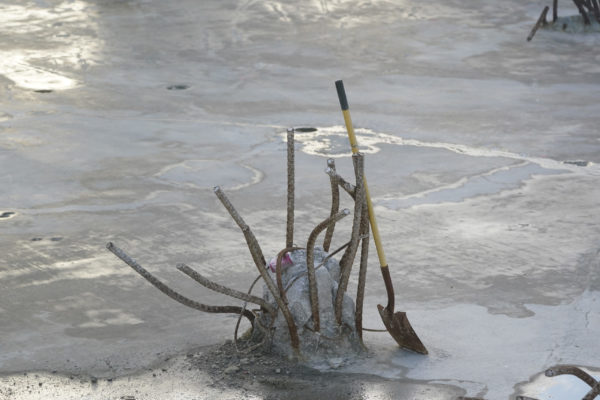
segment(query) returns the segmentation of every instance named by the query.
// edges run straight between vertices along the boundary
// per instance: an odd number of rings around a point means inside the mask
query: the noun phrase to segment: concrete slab
[[[600,214],[596,212],[600,192],[600,139],[597,128],[600,99],[596,34],[540,30],[532,42],[524,41],[545,2],[506,2],[324,1],[223,1],[83,0],[4,1],[0,8],[0,265],[0,372],[57,371],[104,377],[136,373],[172,355],[219,342],[232,334],[234,317],[202,315],[165,298],[103,248],[112,240],[157,276],[196,300],[216,304],[224,299],[199,288],[173,268],[183,261],[215,280],[244,290],[256,274],[242,237],[210,189],[221,184],[255,232],[267,256],[276,254],[285,245],[285,129],[290,126],[317,127],[316,132],[297,135],[297,242],[302,245],[314,225],[328,215],[329,181],[324,173],[326,157],[335,156],[339,171],[350,178],[351,168],[333,81],[344,79],[359,140],[366,152],[366,168],[397,293],[398,308],[408,312],[413,325],[433,354],[425,359],[398,352],[390,338],[369,333],[367,343],[374,353],[373,361],[348,370],[428,383],[450,382],[470,395],[498,399],[520,393],[521,384],[556,362],[598,366],[600,351],[592,334],[600,321],[598,302],[600,283]],[[365,309],[371,328],[380,325],[374,306],[384,298],[373,248]],[[561,3],[560,15],[576,14],[574,7]]]

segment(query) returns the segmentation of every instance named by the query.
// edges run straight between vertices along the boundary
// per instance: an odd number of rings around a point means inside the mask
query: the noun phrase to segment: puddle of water
[[[55,6],[45,6],[40,2],[23,5],[0,5],[0,32],[8,37],[14,37],[17,43],[24,41],[30,44],[26,47],[9,48],[0,52],[0,73],[10,79],[19,87],[41,93],[49,93],[55,90],[64,90],[73,88],[79,85],[78,81],[64,73],[65,67],[76,69],[85,68],[91,64],[101,46],[101,41],[94,35],[84,33],[68,35],[63,32],[67,24],[70,31],[76,32],[79,27],[82,31],[95,30],[96,24],[92,17],[94,13],[88,3],[78,0],[61,2]],[[49,33],[45,27],[51,27]]]
[[[548,377],[542,372],[534,377],[530,382],[526,383],[518,388],[519,395],[530,397],[539,400],[570,400],[583,398],[590,390],[590,386],[575,376],[569,375],[562,375],[554,377]],[[600,378],[600,371],[589,368],[579,367],[588,373],[598,381]]]
[[[387,196],[381,201],[378,204],[391,209],[399,209],[426,204],[458,203],[470,198],[479,196],[496,194],[503,191],[517,188],[536,175],[554,175],[566,172],[564,171],[546,169],[536,164],[528,163],[520,165],[499,168],[483,174],[464,178],[455,183],[408,196],[397,198],[391,198]]]
[[[415,139],[407,139],[387,133],[374,131],[370,129],[354,127],[361,152],[371,155],[380,151],[382,145],[412,146],[446,150],[458,154],[475,157],[495,157],[526,161],[538,165],[543,168],[548,169],[566,170],[574,172],[586,171],[587,174],[600,175],[600,167],[590,162],[586,164],[590,169],[581,169],[581,162],[563,162],[547,158],[533,157],[499,149],[490,149],[453,143],[435,142],[426,142]],[[332,126],[328,127],[317,127],[316,131],[296,134],[295,138],[296,142],[301,143],[303,152],[312,155],[330,157],[343,157],[351,155],[346,130],[344,126]],[[281,137],[286,141],[286,133],[281,133]]]
[[[389,335],[366,333],[365,339],[373,356],[361,363],[347,368],[350,372],[366,372],[393,379],[406,378],[456,384],[467,390],[467,395],[492,399],[507,398],[513,388],[520,388],[519,392],[541,400],[579,399],[587,392],[573,391],[561,379],[543,377],[543,371],[550,366],[562,363],[581,365],[593,365],[599,361],[595,335],[600,320],[594,317],[598,314],[594,310],[600,298],[600,292],[586,291],[572,303],[556,306],[524,305],[534,313],[531,317],[517,318],[499,314],[491,314],[484,307],[470,304],[461,304],[435,309],[419,309],[417,305],[402,304],[410,312],[409,319],[431,354],[424,356],[398,349]],[[378,328],[382,325],[378,315],[366,312],[364,326]],[[542,377],[521,387],[514,384],[542,370]],[[564,393],[571,393],[570,397],[552,397],[562,393],[564,388]],[[367,309],[371,300],[366,298]],[[598,377],[597,370],[593,376]],[[465,331],[469,338],[465,339]]]
[[[188,160],[183,162],[165,167],[160,172],[155,175],[156,178],[174,185],[205,189],[227,183],[226,190],[237,190],[260,182],[263,178],[263,173],[255,168],[242,164],[238,165],[227,162],[215,160]]]

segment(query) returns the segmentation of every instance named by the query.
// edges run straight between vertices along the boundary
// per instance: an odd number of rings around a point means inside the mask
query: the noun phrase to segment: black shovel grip
[[[344,111],[348,110],[349,108],[347,99],[344,87],[343,82],[342,80],[339,80],[335,82],[337,92],[340,103],[341,109]]]

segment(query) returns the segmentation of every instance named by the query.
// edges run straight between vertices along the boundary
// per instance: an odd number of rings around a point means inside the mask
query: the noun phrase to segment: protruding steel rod
[[[296,353],[299,354],[299,337],[291,314],[288,307],[282,300],[274,281],[268,273],[266,267],[266,263],[263,254],[253,233],[233,206],[223,191],[218,186],[214,188],[214,192],[235,221],[241,229],[243,233],[252,256],[253,260],[267,287],[273,296],[284,316],[289,329],[291,345]]]
[[[550,368],[545,371],[545,375],[549,377],[553,377],[566,374],[575,376],[583,381],[591,387],[591,389],[581,400],[594,400],[600,393],[600,382],[596,381],[592,376],[578,367],[573,365],[557,365]]]
[[[591,22],[586,12],[583,7],[583,2],[580,0],[573,0],[579,12],[582,16],[585,25],[589,25],[592,23]]]
[[[177,269],[205,287],[216,292],[224,294],[244,301],[256,304],[260,306],[267,311],[274,317],[276,317],[277,309],[267,302],[264,299],[229,288],[212,281],[202,275],[190,267],[182,263],[176,266]]]
[[[314,263],[314,247],[318,235],[331,224],[335,223],[350,213],[349,209],[343,209],[335,215],[324,220],[315,227],[309,236],[306,247],[307,251],[307,269],[312,316],[313,318],[313,328],[315,332],[320,332],[320,319],[318,297],[318,293]]]
[[[330,176],[330,178],[336,181],[338,185],[344,189],[354,200],[355,197],[355,186],[348,182],[342,177],[335,172],[337,171],[330,169],[332,168],[328,168],[324,171]]]
[[[358,247],[360,234],[360,228],[362,216],[362,210],[364,195],[364,156],[360,153],[354,153],[352,158],[355,174],[356,189],[355,190],[355,204],[350,244],[344,253],[340,261],[340,278],[338,288],[335,299],[335,314],[338,325],[343,321],[341,321],[343,305],[343,298],[347,288],[352,267]]]
[[[600,23],[600,6],[598,0],[591,0],[593,7],[593,12],[597,22]]]
[[[159,290],[174,300],[184,305],[197,310],[212,313],[229,313],[238,314],[242,313],[253,325],[255,317],[253,313],[248,310],[244,310],[240,307],[234,306],[215,306],[203,304],[190,299],[184,296],[172,289],[155,277],[124,252],[124,251],[117,247],[110,241],[106,246],[108,250],[124,262]]]
[[[596,399],[596,397],[600,395],[600,383],[597,383],[583,398],[582,400],[592,400]]]
[[[362,321],[364,298],[366,282],[369,245],[369,228],[368,209],[366,203],[366,199],[363,199],[363,204],[360,228],[360,233],[362,238],[361,247],[360,265],[357,290],[356,298],[355,321],[355,325],[357,333],[361,341],[363,337],[362,333],[363,330]]]
[[[553,22],[556,22],[557,18],[558,18],[557,13],[557,6],[558,0],[553,0]]]
[[[536,23],[532,29],[528,37],[527,36],[527,41],[531,41],[539,28],[542,26],[547,24],[546,20],[546,16],[549,10],[549,6],[546,6],[543,10],[538,19]]]
[[[294,129],[292,128],[287,130],[287,213],[286,236],[286,248],[293,247],[294,222],[294,217],[295,185],[295,164],[294,133]]]
[[[545,371],[545,376],[549,377],[553,377],[566,374],[575,376],[583,381],[591,387],[594,387],[597,383],[595,379],[589,374],[578,367],[573,365],[557,365],[549,368]]]
[[[330,214],[331,217],[338,213],[339,209],[339,192],[338,183],[335,177],[336,170],[335,161],[333,158],[327,159],[328,170],[332,171],[334,175],[329,175],[330,179],[332,199]],[[330,247],[335,227],[334,223],[327,228],[325,235],[323,244],[323,248],[325,252],[329,252]]]

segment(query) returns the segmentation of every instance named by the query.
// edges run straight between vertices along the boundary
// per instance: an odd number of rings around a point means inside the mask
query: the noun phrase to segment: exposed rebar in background
[[[294,350],[298,355],[299,349],[299,339],[296,327],[289,309],[279,295],[277,287],[268,273],[266,267],[266,263],[261,249],[253,233],[236,210],[220,187],[216,186],[214,192],[242,231],[255,264],[267,286],[282,312],[287,322],[290,335],[290,340]]]
[[[550,368],[545,371],[545,376],[549,377],[553,377],[566,374],[575,376],[580,379],[591,387],[591,389],[581,400],[594,400],[600,393],[600,382],[596,381],[594,377],[589,374],[578,367],[573,365],[557,365]]]
[[[534,36],[539,28],[543,25],[547,25],[546,16],[549,10],[549,6],[546,6],[543,10],[541,14],[536,23],[532,29],[528,37],[527,36],[527,41],[531,41]]]
[[[553,22],[556,22],[557,18],[558,18],[557,13],[557,6],[558,0],[553,0]]]
[[[248,302],[256,304],[260,306],[275,317],[277,312],[277,309],[263,299],[258,297],[235,290],[224,286],[210,280],[185,264],[181,263],[176,266],[177,269],[205,287],[216,292],[226,295]]]
[[[362,212],[364,193],[364,158],[361,152],[352,155],[352,158],[355,174],[356,187],[355,192],[355,203],[353,220],[350,244],[344,253],[340,261],[340,276],[339,283],[335,299],[335,314],[338,325],[341,324],[344,293],[346,292],[352,267],[358,247],[360,232],[360,228],[362,216]]]
[[[313,322],[313,330],[316,332],[320,332],[320,321],[318,297],[318,293],[314,263],[314,247],[318,235],[331,224],[335,223],[350,213],[349,209],[343,209],[335,215],[328,218],[317,225],[313,230],[309,236],[306,247],[307,257],[307,270],[309,286],[310,299]]]
[[[598,0],[591,0],[591,2],[593,6],[593,12],[597,22],[600,23],[600,6]]]
[[[295,183],[295,160],[294,137],[294,128],[287,129],[287,213],[286,236],[286,248],[293,247],[294,220],[294,215]]]
[[[240,307],[236,306],[215,306],[203,304],[190,299],[184,296],[172,289],[155,277],[124,252],[124,251],[117,247],[110,241],[106,246],[108,250],[124,262],[159,290],[174,300],[186,306],[200,311],[212,313],[231,313],[238,314],[242,313],[254,326],[254,321],[255,317],[253,313],[248,310],[244,310]]]
[[[362,197],[363,204],[360,228],[360,234],[362,238],[361,247],[360,265],[355,305],[355,325],[357,333],[361,342],[363,337],[362,316],[363,312],[364,296],[366,284],[369,243],[369,221],[368,208],[366,202],[366,198]]]
[[[600,396],[600,383],[597,383],[583,398],[582,400],[594,400],[599,394]]]
[[[331,170],[334,175],[329,174],[330,180],[332,200],[330,214],[330,216],[334,216],[339,210],[339,192],[338,183],[335,177],[336,170],[335,161],[333,158],[327,159],[328,170]],[[325,252],[329,252],[330,247],[335,227],[334,223],[327,228],[324,239],[323,244],[323,248]]]
[[[595,379],[589,374],[578,367],[573,365],[558,365],[548,368],[545,372],[545,376],[549,377],[553,377],[561,375],[571,375],[575,376],[580,379],[591,387],[593,387],[597,383]]]
[[[580,0],[573,0],[579,12],[582,16],[585,25],[589,25],[592,23],[591,22],[586,12],[583,7],[584,3]]]

